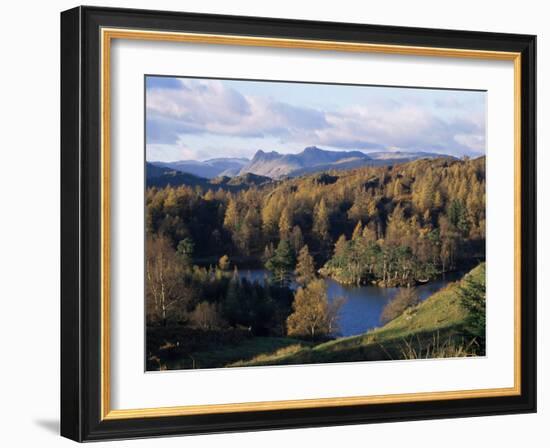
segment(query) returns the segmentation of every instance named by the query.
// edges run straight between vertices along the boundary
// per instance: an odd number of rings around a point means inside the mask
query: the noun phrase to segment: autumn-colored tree
[[[282,212],[279,221],[278,225],[279,231],[279,238],[282,240],[289,240],[291,232],[292,226],[292,219],[289,211],[287,207],[285,207]]]
[[[394,180],[393,187],[391,190],[391,197],[397,198],[401,196],[404,192],[404,189],[402,183],[400,179],[397,178]]]
[[[260,235],[260,217],[255,208],[249,207],[246,213],[236,239],[238,247],[240,248],[245,255],[250,255],[258,246]]]
[[[295,255],[307,243],[309,248],[315,251],[316,262],[333,268],[326,274],[345,283],[374,283],[390,286],[400,286],[430,279],[443,272],[467,266],[469,259],[483,259],[485,243],[485,158],[465,160],[428,159],[387,166],[364,167],[323,174],[306,175],[259,185],[213,184],[206,189],[197,186],[153,187],[146,189],[146,233],[152,237],[164,236],[173,248],[177,248],[179,242],[188,238],[194,243],[192,259],[215,259],[226,253],[233,258],[267,262],[276,250],[262,256],[265,247],[277,246],[281,238],[288,241]],[[343,234],[350,240],[337,246],[344,251],[337,258],[332,249],[332,238]],[[358,230],[359,220],[363,226],[361,236]]]
[[[305,337],[313,339],[327,336],[332,332],[336,332],[335,324],[341,302],[339,301],[337,307],[331,307],[328,300],[325,282],[320,279],[311,281],[306,287],[301,287],[296,291],[294,301],[292,306],[293,312],[287,319],[287,335],[297,337]]]
[[[372,243],[376,242],[377,238],[376,237],[376,231],[371,227],[373,226],[366,225],[363,230],[363,232],[362,236],[365,241],[365,243]]]
[[[347,214],[349,219],[353,221],[367,220],[369,216],[369,197],[367,193],[362,189],[355,194],[354,201]]]
[[[177,215],[177,196],[175,190],[172,189],[168,190],[168,191],[164,201],[163,207],[165,213],[173,216]]]
[[[347,241],[346,237],[343,233],[338,239],[335,244],[334,247],[334,257],[339,257],[343,256],[347,248]]]
[[[322,200],[316,205],[314,212],[313,231],[322,241],[327,242],[330,238],[329,230],[330,228],[329,217],[329,213],[324,199],[320,199]]]
[[[362,228],[362,223],[360,220],[356,225],[352,234],[352,240],[357,240],[362,236],[363,226]]]
[[[300,251],[298,256],[296,268],[295,272],[296,280],[300,285],[307,285],[316,278],[316,274],[314,261],[309,252],[308,246],[306,244]]]
[[[230,267],[230,257],[229,259],[228,255],[224,255],[219,259],[218,264],[218,266],[221,271],[229,271]]]
[[[424,180],[420,193],[420,200],[419,202],[420,210],[426,210],[432,208],[434,203],[435,187],[433,178],[430,171],[428,176]]]
[[[281,201],[279,195],[271,195],[263,207],[261,212],[262,226],[262,230],[267,239],[271,240],[275,238],[277,234],[278,228],[278,224],[280,217],[280,207],[279,205]]]
[[[388,219],[386,231],[386,241],[389,243],[394,244],[398,243],[407,232],[407,224],[405,219],[404,214],[403,208],[399,205],[397,205]]]
[[[437,190],[434,195],[434,200],[433,204],[434,208],[439,209],[443,206],[443,199],[441,191]]]
[[[237,206],[237,202],[232,198],[228,202],[227,208],[225,212],[224,223],[224,227],[229,230],[234,232],[238,229],[240,220],[239,215],[239,211]]]

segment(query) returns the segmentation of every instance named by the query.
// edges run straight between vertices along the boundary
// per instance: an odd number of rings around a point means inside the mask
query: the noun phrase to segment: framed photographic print
[[[535,36],[87,7],[80,7],[61,13],[62,324],[61,433],[77,441],[532,412],[536,411],[536,365]]]

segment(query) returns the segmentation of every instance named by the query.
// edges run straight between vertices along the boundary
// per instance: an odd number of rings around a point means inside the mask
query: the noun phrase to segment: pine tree
[[[266,268],[271,271],[273,280],[282,286],[288,285],[290,281],[290,276],[294,268],[295,260],[294,254],[288,240],[281,240],[278,245],[273,256],[266,263]]]
[[[187,237],[179,242],[177,247],[176,254],[184,266],[189,267],[192,263],[192,257],[194,249],[194,244],[191,238]]]
[[[243,319],[244,312],[241,300],[241,290],[240,283],[238,277],[233,277],[229,282],[226,293],[225,299],[223,305],[223,314],[231,325],[235,325],[241,323]]]
[[[460,294],[462,306],[468,311],[468,316],[466,320],[467,327],[469,332],[483,341],[485,340],[486,324],[486,295],[485,272],[485,263],[480,264],[480,273],[476,276],[470,275],[465,277],[460,288]]]

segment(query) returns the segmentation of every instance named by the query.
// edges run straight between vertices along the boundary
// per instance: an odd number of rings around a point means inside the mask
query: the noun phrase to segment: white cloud
[[[208,142],[223,137],[234,143],[247,140],[256,145],[264,139],[286,147],[316,145],[345,149],[389,149],[433,151],[457,155],[483,153],[485,149],[485,115],[477,108],[473,108],[470,101],[459,101],[455,96],[447,101],[441,98],[436,101],[403,99],[401,103],[395,100],[320,110],[306,105],[302,107],[275,100],[267,95],[245,95],[219,80],[181,80],[181,89],[154,87],[147,89],[147,133],[148,149],[165,152],[172,146],[179,156],[199,157],[207,152]],[[196,142],[201,139],[205,140],[201,148],[196,147]],[[195,147],[187,143],[193,139]]]

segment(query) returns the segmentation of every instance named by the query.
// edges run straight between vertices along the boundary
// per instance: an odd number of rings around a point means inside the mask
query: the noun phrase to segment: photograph
[[[388,423],[441,425],[432,439],[447,440],[453,419],[484,416],[477,439],[488,443],[502,425],[500,415],[537,413],[540,344],[537,338],[538,273],[537,198],[537,169],[537,46],[541,28],[513,25],[522,11],[501,12],[492,26],[462,29],[455,20],[472,18],[470,9],[432,17],[429,28],[418,27],[425,13],[391,8],[385,20],[340,7],[336,15],[317,16],[294,1],[291,14],[258,15],[256,11],[221,9],[215,13],[80,6],[64,10],[60,16],[60,82],[57,89],[38,89],[60,97],[60,129],[47,120],[44,126],[60,144],[59,233],[60,275],[46,274],[60,281],[61,333],[49,342],[57,345],[61,364],[59,385],[60,435],[77,442],[167,437],[269,430],[330,427],[370,424],[369,434]],[[512,435],[539,434],[532,425]],[[385,430],[371,440],[383,443],[388,438]],[[23,257],[22,238],[12,238]],[[50,196],[39,204],[50,211]],[[50,329],[53,318],[40,317]]]
[[[144,203],[145,251],[145,370],[149,371],[452,358],[486,356],[485,311],[487,92],[483,90],[321,83],[274,80],[222,79],[146,74],[144,78],[145,112],[145,180]]]

